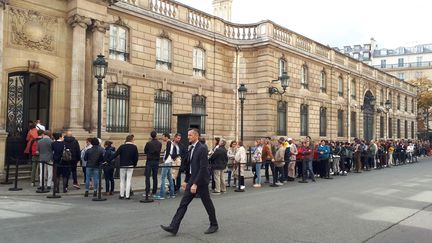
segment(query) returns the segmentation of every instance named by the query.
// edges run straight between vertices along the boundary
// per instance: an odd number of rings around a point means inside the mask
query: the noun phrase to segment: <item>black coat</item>
[[[64,143],[65,147],[71,151],[72,157],[72,162],[76,162],[80,161],[81,157],[81,156],[80,146],[77,140],[73,137],[64,137]]]
[[[209,182],[210,173],[209,172],[208,152],[205,145],[203,145],[199,141],[193,151],[192,157],[190,160],[190,169],[191,172],[188,183],[191,185],[195,184],[198,186],[208,186]],[[187,167],[186,170],[189,170]]]
[[[226,168],[228,161],[227,151],[224,147],[220,147],[215,150],[215,151],[211,156],[209,159],[209,162],[213,170],[223,170]]]

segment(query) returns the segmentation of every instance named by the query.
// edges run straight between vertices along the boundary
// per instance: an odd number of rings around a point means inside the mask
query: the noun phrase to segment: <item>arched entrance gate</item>
[[[365,141],[369,141],[373,139],[374,131],[375,101],[376,101],[374,96],[373,95],[370,91],[367,91],[364,98],[364,101],[362,109],[363,109],[363,123],[364,139]]]

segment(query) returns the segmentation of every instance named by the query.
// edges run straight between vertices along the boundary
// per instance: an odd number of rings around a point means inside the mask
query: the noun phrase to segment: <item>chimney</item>
[[[214,15],[223,19],[227,21],[231,22],[232,6],[232,1],[234,0],[213,0],[213,13]]]

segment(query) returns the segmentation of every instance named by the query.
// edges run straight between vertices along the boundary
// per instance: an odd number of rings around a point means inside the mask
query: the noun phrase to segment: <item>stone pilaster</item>
[[[68,19],[68,23],[72,26],[73,30],[72,58],[71,79],[70,114],[70,119],[69,128],[79,130],[83,130],[84,120],[84,106],[85,68],[85,54],[86,32],[87,26],[91,25],[91,20],[89,18],[75,14]]]
[[[4,27],[5,29],[4,20],[4,14],[6,7],[9,3],[9,0],[0,0],[0,91],[1,95],[7,91],[2,90],[8,85],[1,85],[3,81],[7,79],[6,77],[3,77],[4,73],[3,68],[3,61],[4,39]],[[0,158],[5,158],[5,150],[6,146],[5,142],[6,140],[7,134],[5,131],[5,124],[6,122],[3,115],[0,116],[4,122],[1,122],[0,135]],[[3,178],[5,165],[4,167],[4,159],[0,159],[0,178]],[[0,107],[4,107],[6,106],[2,103],[8,99],[2,99],[0,102]],[[3,108],[2,110],[2,114],[7,112],[3,112]]]
[[[98,20],[94,20],[92,27],[92,57],[94,61],[97,57],[97,55],[105,53],[104,48],[104,37],[106,32],[109,28],[109,24]],[[97,110],[98,106],[97,105],[98,100],[97,85],[97,79],[95,79],[92,72],[92,104],[91,111],[92,109],[91,122],[91,128],[96,130],[97,126],[97,116],[98,112]],[[105,128],[104,123],[102,120],[102,128]],[[104,101],[103,96],[105,92],[102,92],[102,99]]]

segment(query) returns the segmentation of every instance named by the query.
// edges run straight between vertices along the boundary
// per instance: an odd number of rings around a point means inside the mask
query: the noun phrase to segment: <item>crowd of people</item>
[[[352,172],[358,173],[375,169],[380,169],[415,162],[419,156],[430,155],[430,145],[428,141],[414,140],[390,140],[364,141],[356,138],[353,143],[321,140],[314,143],[309,136],[299,142],[291,138],[280,137],[276,140],[267,137],[256,140],[254,145],[247,150],[242,141],[230,141],[229,145],[225,139],[215,138],[213,148],[208,148],[203,137],[199,140],[209,152],[208,156],[212,193],[218,195],[225,193],[228,187],[237,187],[241,190],[245,189],[245,172],[247,167],[251,166],[253,174],[253,188],[259,188],[268,183],[274,188],[299,178],[316,182],[317,177],[328,179],[335,175],[345,176]],[[81,165],[84,177],[85,190],[84,197],[88,197],[92,189],[94,198],[101,179],[98,170],[102,167],[105,180],[105,195],[113,195],[115,186],[114,173],[118,167],[120,180],[119,199],[130,199],[132,195],[132,177],[134,169],[137,165],[139,156],[138,149],[134,142],[134,135],[128,135],[123,143],[116,149],[111,141],[103,142],[97,138],[87,138],[82,149],[70,131],[63,133],[52,133],[37,123],[31,123],[27,138],[28,142],[25,152],[33,160],[31,182],[35,186],[37,166],[42,161],[46,162],[43,172],[40,166],[39,180],[42,184],[42,172],[46,181],[47,188],[60,192],[60,181],[62,181],[62,193],[68,193],[69,179],[72,175],[73,188],[80,189],[77,176],[77,168]],[[175,197],[181,186],[182,182],[187,180],[189,172],[187,161],[192,148],[181,145],[181,134],[177,133],[171,138],[170,134],[164,133],[160,142],[155,131],[150,134],[151,138],[145,145],[144,152],[146,156],[145,171],[145,196],[158,200]],[[186,175],[182,179],[182,173]]]

